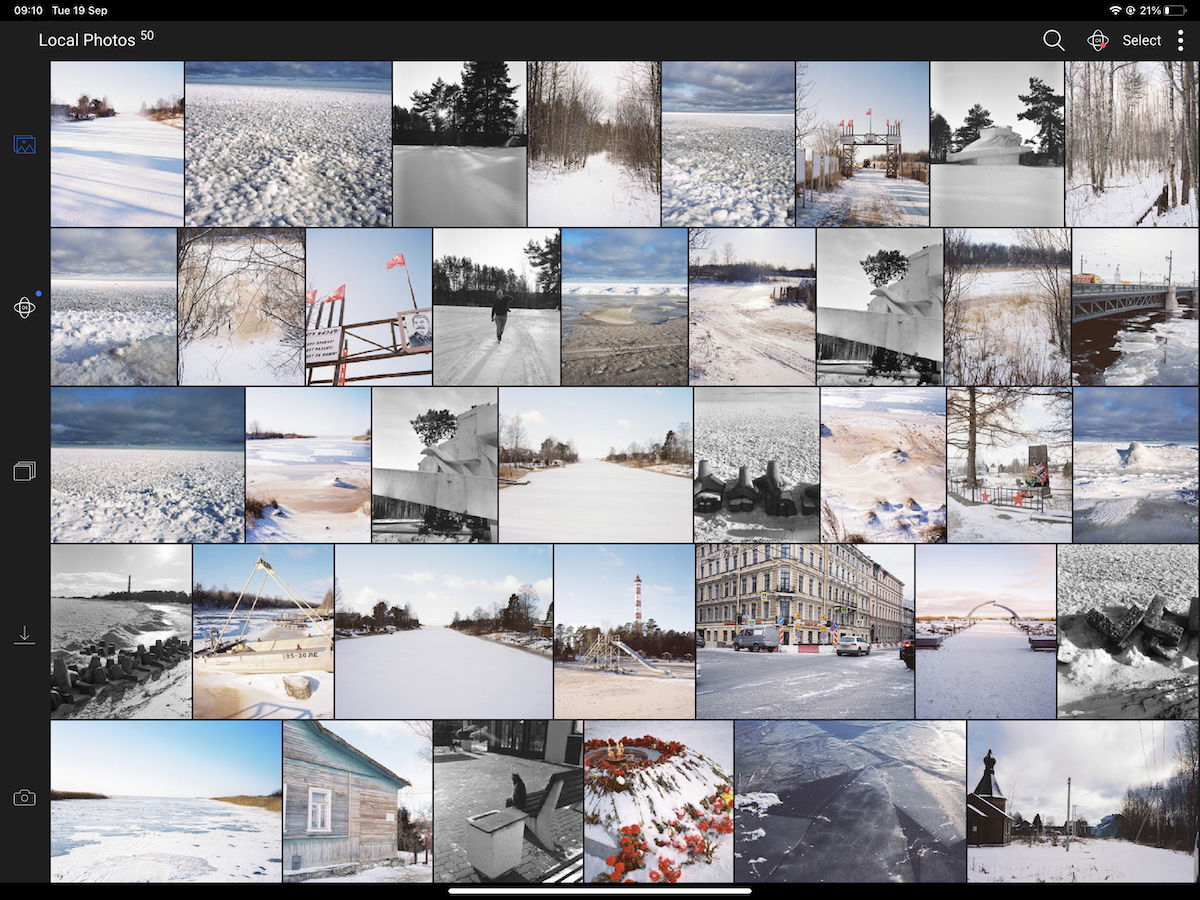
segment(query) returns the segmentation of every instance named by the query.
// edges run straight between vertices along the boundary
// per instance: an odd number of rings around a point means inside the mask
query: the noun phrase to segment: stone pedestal
[[[517,809],[507,808],[503,810],[493,810],[467,818],[467,828],[464,843],[469,862],[485,879],[495,879],[519,865],[522,857],[524,824],[528,816]]]

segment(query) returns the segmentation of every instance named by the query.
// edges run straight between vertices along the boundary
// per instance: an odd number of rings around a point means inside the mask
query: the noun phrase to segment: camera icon
[[[13,805],[16,807],[31,807],[36,805],[37,800],[37,796],[35,792],[29,789],[19,789],[13,793]]]

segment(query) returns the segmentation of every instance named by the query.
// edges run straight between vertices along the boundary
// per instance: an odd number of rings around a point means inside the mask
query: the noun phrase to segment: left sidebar
[[[8,383],[3,402],[2,504],[6,524],[3,551],[7,588],[0,618],[0,631],[6,701],[3,726],[6,737],[0,744],[3,777],[0,830],[5,837],[5,866],[0,880],[8,882],[46,882],[49,874],[49,732],[46,691],[49,612],[47,577],[49,568],[49,285],[49,119],[47,111],[49,61],[37,47],[37,25],[25,23],[5,26],[0,53],[0,69],[9,94],[0,117],[0,182],[3,186],[3,294],[0,310],[3,367]]]

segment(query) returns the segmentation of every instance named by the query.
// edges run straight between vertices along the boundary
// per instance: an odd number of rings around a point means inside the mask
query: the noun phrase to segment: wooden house
[[[285,878],[316,869],[336,869],[346,875],[366,865],[385,863],[398,858],[397,826],[398,792],[410,783],[313,720],[283,721],[283,849]]]

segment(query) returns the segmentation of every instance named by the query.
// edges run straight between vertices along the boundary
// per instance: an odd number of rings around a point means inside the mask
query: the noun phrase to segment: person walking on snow
[[[512,300],[511,296],[507,295],[501,288],[496,289],[496,298],[493,304],[491,318],[495,323],[497,340],[502,342],[502,337],[510,307]]]

